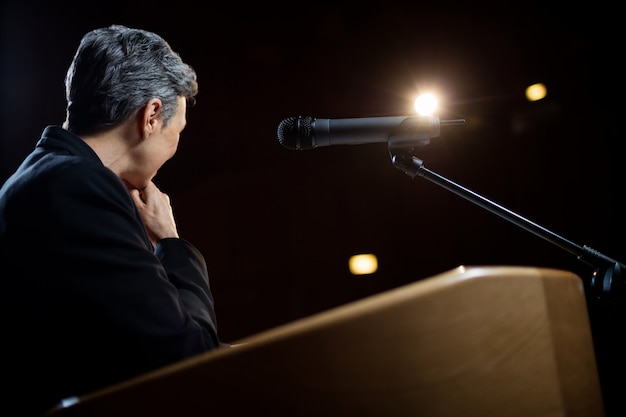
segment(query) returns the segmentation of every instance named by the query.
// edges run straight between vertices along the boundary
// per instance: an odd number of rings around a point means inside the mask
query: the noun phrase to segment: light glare
[[[438,104],[436,98],[433,94],[427,93],[428,94],[423,94],[417,97],[414,104],[414,107],[418,114],[423,115],[429,115],[433,113],[436,109]]]
[[[350,257],[349,262],[349,268],[350,272],[354,275],[358,275],[371,274],[377,271],[378,264],[376,255],[370,254],[361,254],[359,255],[355,255]]]
[[[531,85],[526,88],[526,98],[530,101],[537,101],[542,99],[547,95],[547,90],[544,84],[540,83],[536,83]]]

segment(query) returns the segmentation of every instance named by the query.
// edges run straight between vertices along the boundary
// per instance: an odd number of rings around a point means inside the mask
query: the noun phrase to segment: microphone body
[[[428,144],[431,137],[439,136],[440,121],[436,116],[401,116],[358,118],[332,119],[319,119],[308,116],[298,116],[284,119],[278,126],[278,138],[280,143],[287,148],[295,150],[304,150],[333,145],[350,145],[385,142],[395,146],[405,146],[409,147]]]

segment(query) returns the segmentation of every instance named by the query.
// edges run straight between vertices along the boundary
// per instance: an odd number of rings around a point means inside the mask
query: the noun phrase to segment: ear
[[[139,111],[138,120],[140,124],[141,133],[144,140],[156,131],[161,121],[162,104],[161,100],[157,98],[153,98]]]

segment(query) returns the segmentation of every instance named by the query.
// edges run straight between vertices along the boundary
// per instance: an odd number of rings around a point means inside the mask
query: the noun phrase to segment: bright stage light
[[[378,265],[377,259],[375,255],[371,254],[361,254],[350,257],[349,262],[349,268],[350,272],[354,275],[358,275],[371,274],[377,271]]]
[[[436,109],[438,104],[436,98],[433,94],[427,93],[428,94],[423,94],[417,97],[414,104],[414,107],[417,113],[421,115],[429,115],[433,113]]]
[[[531,85],[526,88],[526,98],[530,101],[537,101],[543,99],[547,94],[547,90],[544,84],[540,83],[535,84]]]

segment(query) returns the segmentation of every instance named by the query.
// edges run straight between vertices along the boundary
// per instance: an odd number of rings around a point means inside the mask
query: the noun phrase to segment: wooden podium
[[[49,411],[48,417],[97,416],[117,417],[162,416],[182,417],[259,415],[276,416],[369,416],[384,417],[403,416],[506,417],[603,416],[604,412],[582,280],[572,273],[560,270],[526,267],[462,267],[271,329],[237,342],[231,347],[207,353],[80,398],[74,405]]]

